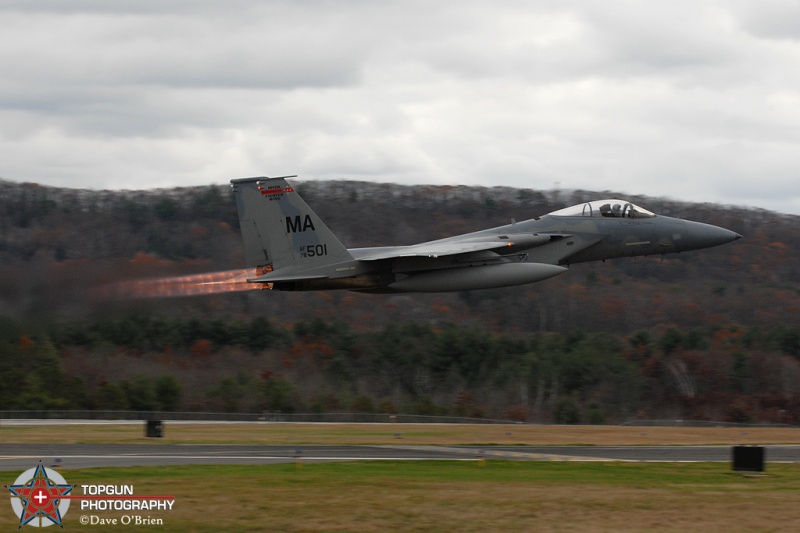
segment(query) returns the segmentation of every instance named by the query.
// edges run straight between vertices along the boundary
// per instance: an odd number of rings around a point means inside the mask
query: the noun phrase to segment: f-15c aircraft
[[[446,292],[505,287],[536,282],[567,272],[569,264],[623,257],[675,253],[712,247],[739,239],[742,235],[716,226],[658,215],[624,200],[612,199],[593,201],[552,212],[539,218],[414,245],[347,249],[284,178],[253,177],[231,180],[237,204],[247,267],[256,272],[245,276],[248,282],[276,290],[319,290],[342,289],[364,292]]]

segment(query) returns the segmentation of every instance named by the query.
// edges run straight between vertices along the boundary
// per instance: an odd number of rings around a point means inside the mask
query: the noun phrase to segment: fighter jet
[[[739,234],[716,226],[658,215],[624,200],[614,199],[597,200],[555,211],[537,218],[438,240],[405,246],[346,248],[285,179],[297,176],[276,177],[256,177],[231,180],[237,205],[248,273],[245,281],[275,290],[322,290],[343,289],[368,293],[465,291],[513,286],[537,282],[566,272],[571,264],[615,258],[684,252],[717,246],[742,238]]]

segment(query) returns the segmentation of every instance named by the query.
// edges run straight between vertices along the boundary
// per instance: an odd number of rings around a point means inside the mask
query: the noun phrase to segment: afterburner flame
[[[235,270],[212,272],[189,275],[121,282],[108,287],[108,296],[118,298],[138,298],[181,297],[253,290],[271,289],[273,284],[255,283],[248,283],[246,279],[257,277],[256,271],[252,268]]]

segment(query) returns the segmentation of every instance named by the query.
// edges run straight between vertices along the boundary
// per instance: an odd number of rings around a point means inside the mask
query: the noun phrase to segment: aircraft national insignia
[[[14,485],[5,487],[10,491],[12,496],[11,501],[12,507],[19,518],[19,529],[24,525],[31,525],[35,527],[46,527],[52,525],[57,525],[63,528],[62,521],[63,516],[69,507],[69,498],[62,498],[71,492],[73,486],[66,483],[65,479],[55,471],[46,469],[41,463],[35,468],[29,469],[18,477]]]

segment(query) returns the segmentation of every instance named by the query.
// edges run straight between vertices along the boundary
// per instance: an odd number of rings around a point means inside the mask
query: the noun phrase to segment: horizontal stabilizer
[[[287,273],[283,274],[279,272],[271,272],[267,274],[256,278],[249,278],[247,281],[251,283],[269,283],[278,282],[299,281],[319,279],[324,279],[330,277],[325,275],[308,275]]]

